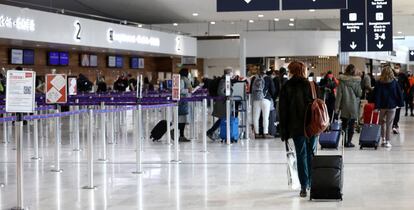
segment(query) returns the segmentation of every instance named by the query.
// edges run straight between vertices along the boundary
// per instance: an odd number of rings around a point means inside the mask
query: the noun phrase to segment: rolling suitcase
[[[167,121],[165,120],[161,120],[160,122],[156,124],[156,125],[152,130],[150,134],[150,139],[152,139],[155,143],[155,141],[159,141],[164,135],[167,131]],[[174,138],[173,130],[171,130],[171,138]]]
[[[271,110],[269,114],[269,120],[268,133],[273,136],[277,137],[278,133],[277,126],[277,110]],[[264,115],[260,114],[259,123],[259,134],[263,135],[264,134],[263,129],[263,116]]]
[[[320,155],[316,154],[312,160],[312,173],[310,195],[310,200],[343,200],[343,192],[342,194],[343,186],[343,159],[345,150],[344,149],[344,144],[345,140],[343,138],[342,143],[342,155]]]
[[[231,142],[236,144],[239,138],[239,119],[234,117],[231,117],[230,120],[230,134]],[[220,124],[220,137],[222,140],[223,143],[225,141],[227,137],[226,126],[226,118],[222,118]]]
[[[371,117],[370,124],[364,124],[361,131],[359,142],[360,148],[361,150],[365,147],[377,149],[380,141],[381,135],[381,125],[378,125],[379,121],[379,117],[376,118],[376,124],[373,124],[374,113],[375,114],[376,113],[377,117],[379,112],[372,112]]]
[[[321,145],[321,149],[328,148],[333,148],[337,150],[341,135],[341,128],[342,126],[339,120],[334,120],[334,117],[332,117],[331,126],[330,124],[329,130],[325,132],[320,134],[319,139],[319,144]],[[334,116],[334,115],[335,114],[331,115]]]

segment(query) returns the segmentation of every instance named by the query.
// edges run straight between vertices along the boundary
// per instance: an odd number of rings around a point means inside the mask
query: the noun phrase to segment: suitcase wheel
[[[360,150],[363,150],[363,146],[360,146]]]
[[[377,150],[377,146],[373,147],[376,149],[374,150]]]

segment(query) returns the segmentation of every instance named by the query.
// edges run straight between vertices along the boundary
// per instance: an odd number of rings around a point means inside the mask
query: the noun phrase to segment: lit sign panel
[[[161,46],[160,45],[160,39],[156,37],[151,37],[139,35],[134,35],[122,33],[116,33],[113,29],[109,29],[107,33],[107,38],[108,42],[113,43],[111,42],[127,43],[136,44],[147,45],[157,47]]]
[[[35,22],[33,19],[23,18],[20,17],[14,18],[2,15],[0,17],[0,28],[16,29],[18,30],[27,31],[31,31],[29,32],[35,31]]]

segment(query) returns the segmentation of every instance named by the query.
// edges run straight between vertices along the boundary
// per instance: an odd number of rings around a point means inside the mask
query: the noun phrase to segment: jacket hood
[[[344,75],[340,75],[339,78],[340,81],[347,81],[356,82],[360,82],[361,80],[362,79],[358,76],[354,76],[348,75],[342,74]]]

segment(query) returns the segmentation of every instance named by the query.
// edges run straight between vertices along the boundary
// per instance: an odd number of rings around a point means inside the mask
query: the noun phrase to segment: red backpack
[[[328,128],[329,124],[329,117],[326,104],[323,100],[317,98],[315,82],[309,82],[310,85],[312,93],[312,97],[313,101],[309,106],[307,110],[305,115],[307,119],[305,121],[305,134],[308,138],[313,136],[318,135],[325,131]]]

